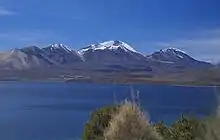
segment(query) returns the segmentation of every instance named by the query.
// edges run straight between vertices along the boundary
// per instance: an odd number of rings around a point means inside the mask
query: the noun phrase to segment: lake
[[[96,108],[111,104],[116,100],[119,102],[130,97],[130,85],[94,84],[73,83],[51,82],[0,82],[0,139],[3,140],[76,140],[80,138],[83,129],[83,125],[88,118],[90,112]],[[208,115],[212,113],[216,103],[214,93],[212,87],[186,87],[162,85],[143,85],[133,85],[133,89],[138,90],[139,92],[141,106],[148,111],[148,113],[152,122],[163,120],[168,124],[177,119],[182,113],[185,114],[195,115],[201,117]]]

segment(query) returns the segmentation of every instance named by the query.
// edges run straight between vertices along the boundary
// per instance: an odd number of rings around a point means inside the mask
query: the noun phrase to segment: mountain
[[[0,56],[0,69],[13,69],[18,70],[27,69],[40,68],[44,69],[48,67],[56,67],[65,66],[70,67],[70,66],[83,61],[80,55],[75,51],[70,49],[66,46],[62,44],[53,44],[49,46],[42,49],[35,46],[23,47],[25,48],[18,49],[14,49],[9,52],[3,53]]]
[[[19,49],[17,49],[17,50],[22,52],[26,54],[28,56],[36,57],[39,61],[40,61],[40,60],[44,62],[44,66],[47,65],[52,65],[56,63],[57,62],[53,62],[55,61],[49,59],[49,57],[44,53],[46,52],[41,49],[35,46],[28,46],[30,47],[26,47]],[[39,65],[39,66],[43,66],[41,65],[43,64]]]
[[[94,44],[90,45],[85,48],[79,50],[78,53],[81,54],[84,59],[84,60],[87,65],[91,65],[98,68],[109,71],[113,70],[126,71],[136,71],[134,70],[141,71],[151,71],[151,69],[147,64],[146,57],[141,54],[133,48],[126,43],[121,41],[115,40],[117,41],[107,41],[102,43]]]
[[[49,51],[54,52],[54,51],[60,53],[58,52],[71,53],[74,51],[67,46],[63,44],[52,44],[48,46],[49,47],[43,48],[43,49],[48,51],[49,49]]]
[[[91,61],[101,63],[99,62],[112,63],[120,63],[123,61],[127,62],[131,62],[135,61],[144,60],[144,56],[137,52],[137,51],[127,44],[123,42],[119,41],[107,41],[102,43],[89,45],[89,46],[78,51],[78,53],[82,55],[86,62],[87,61]]]
[[[83,61],[80,55],[75,51],[71,49],[67,46],[62,44],[53,44],[47,47],[42,49],[42,50],[47,57],[51,60],[61,65],[71,65],[78,62],[82,62]]]
[[[158,51],[157,51],[152,54],[146,57],[149,59],[158,63],[160,63],[167,67],[168,66],[170,66],[172,68],[174,67],[182,69],[191,68],[206,68],[212,66],[211,64],[206,62],[200,61],[197,60],[188,55],[187,53],[181,50],[174,48],[169,48],[165,49],[162,50]]]
[[[43,66],[47,63],[42,57],[42,60],[39,56],[32,54],[27,53],[24,51],[30,51],[28,50],[34,48],[32,47],[30,48],[18,49],[14,49],[9,52],[3,53],[0,56],[0,69],[10,69],[8,70],[19,69],[17,70],[27,69],[40,66],[42,67]]]

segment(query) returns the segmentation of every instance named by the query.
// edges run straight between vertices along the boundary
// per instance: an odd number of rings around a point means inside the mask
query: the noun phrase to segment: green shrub
[[[181,118],[173,124],[170,128],[171,133],[171,137],[175,140],[195,140],[199,138],[204,134],[205,130],[205,125],[203,125],[198,119],[183,117],[185,116],[181,116]]]
[[[113,114],[118,110],[118,106],[106,106],[108,107],[101,108],[96,110],[90,114],[90,117],[88,123],[87,121],[84,127],[82,139],[85,140],[102,140],[104,139],[103,134],[104,129],[109,126],[109,122],[111,119]]]
[[[220,139],[216,139],[216,135],[212,132],[214,132],[212,128],[209,126],[211,126],[210,122],[206,121],[202,121],[195,118],[181,116],[181,118],[175,122],[170,126],[169,127],[164,125],[161,121],[161,123],[156,123],[154,126],[159,134],[165,139],[163,140],[218,140]]]
[[[165,125],[164,125],[163,121],[161,122],[159,122],[153,125],[159,135],[165,139],[163,140],[171,140],[171,133],[170,128]]]

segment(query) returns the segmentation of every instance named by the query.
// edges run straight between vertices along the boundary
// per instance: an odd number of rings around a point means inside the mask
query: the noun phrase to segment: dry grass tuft
[[[144,113],[140,110],[139,106],[131,102],[127,101],[125,101],[125,103],[119,108],[118,113],[115,114],[110,122],[110,124],[108,128],[104,131],[104,134],[105,140],[161,140],[161,138],[157,133],[155,129],[151,126],[147,118]]]
[[[220,140],[220,96],[219,92],[216,92],[216,96],[217,106],[215,114],[215,116],[211,117],[210,117],[206,120],[204,124],[205,124],[206,127],[202,136],[203,137],[197,140]]]
[[[220,140],[220,117],[218,116],[214,117],[216,118],[211,118],[204,124],[206,124],[206,128],[204,138],[206,140]]]

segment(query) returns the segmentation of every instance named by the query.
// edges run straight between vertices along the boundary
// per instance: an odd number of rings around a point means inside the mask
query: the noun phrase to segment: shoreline
[[[95,79],[82,79],[78,80],[74,79],[67,80],[63,79],[17,79],[15,80],[0,80],[0,82],[48,82],[65,83],[80,83],[97,84],[119,84],[128,85],[145,84],[151,84],[156,85],[160,84],[161,85],[165,85],[179,87],[216,87],[220,86],[220,84],[214,84],[208,83],[209,84],[202,83],[198,83],[184,82],[166,81],[162,81],[148,80],[144,80],[136,81],[138,80],[120,81],[114,82],[104,79],[103,82],[100,78],[99,80]]]

